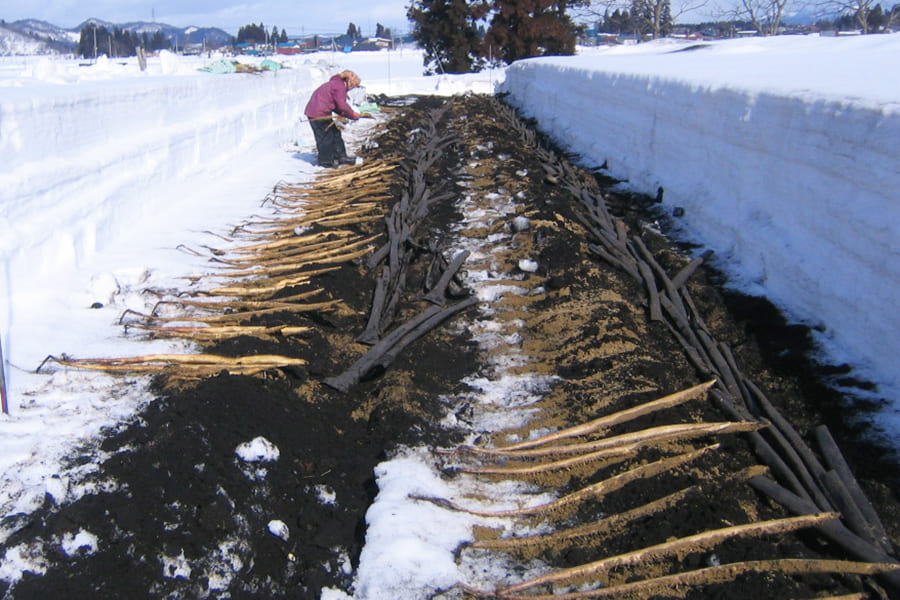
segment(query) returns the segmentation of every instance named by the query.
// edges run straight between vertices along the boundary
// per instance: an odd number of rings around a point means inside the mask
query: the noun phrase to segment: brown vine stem
[[[452,510],[485,517],[517,517],[548,513],[562,509],[570,505],[577,504],[591,498],[600,498],[638,479],[649,477],[675,468],[698,458],[707,452],[719,448],[718,443],[700,449],[639,466],[586,487],[548,503],[524,508],[494,511],[486,511],[466,508],[445,499],[414,495],[409,496],[413,499],[428,501]]]
[[[599,418],[586,423],[565,429],[534,439],[498,448],[504,451],[518,450],[542,445],[568,438],[586,435],[639,417],[656,411],[675,406],[699,397],[715,384],[715,379],[647,403]]]
[[[538,586],[597,577],[605,577],[608,571],[614,568],[633,565],[649,561],[654,561],[677,554],[683,551],[700,551],[709,549],[729,539],[739,537],[756,537],[766,535],[781,534],[819,525],[823,522],[838,519],[839,513],[821,513],[821,514],[764,521],[711,530],[596,561],[588,564],[557,571],[508,587],[500,591],[501,595],[514,594]]]
[[[749,573],[781,573],[787,575],[838,573],[844,574],[874,575],[898,569],[898,565],[835,560],[787,558],[789,559],[762,560],[733,563],[676,574],[582,592],[540,595],[519,595],[505,594],[497,597],[507,600],[580,600],[590,598],[626,598],[630,600],[647,599],[657,596],[667,590],[673,590],[689,586],[702,586],[732,581],[742,575]]]

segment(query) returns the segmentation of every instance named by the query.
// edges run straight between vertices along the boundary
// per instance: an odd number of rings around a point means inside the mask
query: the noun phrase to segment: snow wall
[[[900,175],[896,154],[900,131],[900,113],[845,101],[814,100],[726,87],[715,88],[658,76],[617,73],[572,65],[555,58],[551,65],[538,59],[517,62],[508,68],[503,91],[509,92],[508,101],[539,121],[539,127],[582,158],[585,165],[594,167],[608,160],[609,174],[627,181],[628,188],[654,195],[662,185],[667,209],[684,208],[679,224],[686,236],[714,250],[741,290],[770,298],[791,318],[823,329],[821,340],[831,359],[858,365],[860,374],[881,385],[881,393],[896,396],[900,385],[896,363],[900,350],[900,214]]]
[[[323,76],[317,69],[298,69],[252,74],[216,75],[194,71],[191,75],[136,78],[31,88],[6,87],[0,97],[0,222],[3,226],[0,249],[3,283],[22,285],[34,278],[51,275],[59,268],[73,267],[102,248],[107,232],[131,229],[162,203],[190,203],[190,198],[168,196],[159,182],[178,180],[210,170],[253,152],[256,144],[285,141],[300,119],[308,94]]]

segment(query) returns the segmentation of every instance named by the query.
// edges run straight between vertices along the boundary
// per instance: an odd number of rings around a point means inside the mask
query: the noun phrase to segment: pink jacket
[[[305,115],[312,119],[329,116],[334,112],[353,120],[359,119],[360,115],[351,108],[347,102],[347,87],[343,79],[339,75],[335,75],[327,82],[319,87],[312,95],[305,109]]]

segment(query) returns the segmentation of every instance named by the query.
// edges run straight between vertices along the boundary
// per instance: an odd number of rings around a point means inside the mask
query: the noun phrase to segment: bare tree
[[[636,30],[641,34],[651,34],[654,39],[667,35],[670,31],[674,21],[671,13],[670,0],[632,0],[631,12]]]
[[[762,35],[773,35],[777,34],[782,22],[785,9],[791,0],[738,0],[734,6],[721,12],[719,17],[723,20],[746,21],[751,23],[752,28]]]
[[[617,10],[622,11],[631,10],[632,0],[591,0],[589,4],[573,12],[576,20],[580,21],[601,19]],[[683,15],[691,11],[706,7],[711,0],[673,0],[669,10],[673,22],[677,21]],[[662,0],[646,0],[653,9],[654,14],[662,15],[664,5],[669,3]]]
[[[830,14],[839,13],[845,15],[850,15],[854,17],[856,23],[864,34],[868,34],[870,27],[869,16],[876,4],[878,4],[878,0],[824,0],[820,6],[823,11]]]

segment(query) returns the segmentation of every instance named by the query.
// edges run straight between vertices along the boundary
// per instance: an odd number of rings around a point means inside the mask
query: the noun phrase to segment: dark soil
[[[463,436],[436,424],[450,408],[441,400],[464,390],[461,378],[483,370],[485,358],[463,329],[440,327],[408,347],[386,371],[371,373],[345,395],[322,384],[324,378],[338,374],[367,349],[352,340],[365,326],[376,279],[358,260],[314,280],[327,296],[343,301],[343,310],[278,315],[270,321],[312,326],[304,340],[239,337],[206,350],[231,356],[275,353],[306,358],[307,366],[248,376],[221,374],[193,383],[156,382],[158,397],[133,422],[103,436],[100,454],[73,454],[71,461],[100,461],[105,490],[59,508],[49,498],[35,514],[7,516],[2,523],[14,532],[0,550],[28,543],[45,556],[46,574],[27,574],[13,588],[0,583],[3,598],[318,598],[323,587],[349,588],[365,535],[365,512],[377,493],[372,469],[400,445],[454,446]],[[429,173],[429,184],[451,191],[464,172],[469,192],[503,190],[511,196],[521,192],[535,231],[520,240],[540,258],[537,277],[548,292],[507,308],[527,315],[524,348],[544,368],[562,377],[543,404],[542,425],[574,424],[697,384],[700,380],[667,328],[647,319],[643,290],[623,274],[588,256],[569,192],[544,180],[542,167],[484,97],[448,99],[420,98],[409,104],[381,98],[392,117],[378,132],[368,158],[405,157],[408,136],[432,109],[451,103],[440,124],[458,135]],[[692,294],[718,339],[730,343],[747,373],[765,389],[803,436],[823,422],[831,428],[880,514],[895,546],[900,542],[900,470],[897,459],[872,442],[850,414],[863,408],[825,383],[834,373],[812,361],[808,333],[784,320],[766,301],[723,290],[720,273],[702,269],[692,280]],[[718,436],[721,451],[707,453],[690,466],[635,483],[607,496],[601,505],[584,505],[560,522],[561,530],[618,513],[692,484],[710,482],[687,501],[662,514],[638,519],[572,544],[555,544],[532,552],[563,568],[713,528],[784,516],[786,511],[743,484],[712,483],[718,477],[759,463],[742,436]],[[890,596],[879,581],[868,577],[766,573],[741,576],[738,580],[684,592],[686,598],[810,598],[859,592],[873,598]],[[721,563],[789,557],[851,558],[813,533],[801,533],[738,542],[682,556],[680,561],[645,566],[640,576],[659,575]],[[609,204],[635,231],[665,220],[652,200],[609,192]],[[628,425],[633,428],[692,420],[728,421],[711,403],[693,402]],[[459,216],[453,199],[434,204],[418,234],[423,248],[429,240],[445,241]],[[281,449],[279,460],[255,466],[240,461],[234,449],[260,435]],[[407,296],[398,308],[398,324],[416,308],[430,257],[424,252],[411,265]],[[99,538],[98,551],[72,557],[61,551],[61,537],[83,528]],[[684,248],[648,230],[646,239],[668,269],[684,262]],[[574,489],[621,471],[619,464],[590,473],[573,472],[561,489]],[[292,534],[285,542],[266,528],[271,519],[284,520]],[[383,220],[354,224],[361,235],[384,230]],[[188,575],[160,557],[182,557],[194,567]],[[656,451],[645,451],[636,462],[658,460]],[[465,235],[487,237],[489,231],[468,231]],[[634,576],[612,573],[610,581]]]

